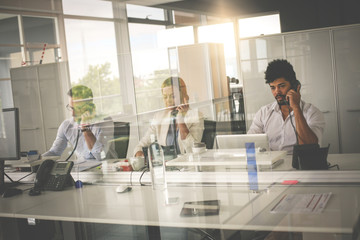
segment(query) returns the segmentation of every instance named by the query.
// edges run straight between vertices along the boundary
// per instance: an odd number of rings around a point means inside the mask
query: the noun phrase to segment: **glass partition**
[[[221,14],[214,16],[208,11],[200,11],[201,3],[189,12],[175,7],[178,3],[192,6],[192,1],[176,1],[165,7],[150,1],[128,5],[122,1],[63,1],[55,0],[36,11],[43,1],[34,0],[34,6],[24,11],[29,2],[18,0],[19,7],[1,2],[0,19],[0,107],[5,108],[18,107],[20,114],[20,135],[22,158],[18,161],[0,161],[0,166],[13,181],[5,179],[12,186],[21,183],[23,193],[9,198],[0,198],[0,235],[9,229],[16,229],[17,238],[30,238],[22,228],[30,229],[33,216],[35,228],[43,226],[49,231],[33,230],[47,235],[41,239],[63,238],[182,239],[352,239],[360,213],[358,205],[359,199],[360,166],[358,142],[359,124],[358,78],[360,29],[359,25],[287,33],[257,32],[258,36],[241,35],[243,29],[258,30],[256,26]],[[300,92],[302,99],[313,104],[322,112],[326,126],[322,135],[322,149],[310,144],[310,158],[301,147],[296,147],[297,158],[289,151],[271,149],[269,143],[275,140],[264,134],[246,134],[262,106],[276,101],[263,76],[270,61],[283,58],[291,62],[302,85]],[[65,191],[45,191],[39,196],[28,196],[36,177],[41,178],[42,171],[48,178],[41,183],[48,185],[57,177],[68,180]],[[74,163],[69,174],[52,161],[69,161]],[[320,162],[322,169],[309,169],[305,158]],[[283,115],[279,115],[281,124],[271,126],[283,135]],[[295,124],[286,130],[295,135],[296,119],[287,119]],[[153,189],[154,182],[160,179],[164,189]],[[45,171],[46,162],[59,167]],[[326,160],[320,157],[327,149],[329,142],[330,146]],[[3,228],[13,222],[15,228]],[[0,142],[5,140],[3,128]]]

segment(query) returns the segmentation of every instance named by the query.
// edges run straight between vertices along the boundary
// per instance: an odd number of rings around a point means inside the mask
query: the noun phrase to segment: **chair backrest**
[[[293,155],[292,164],[293,168],[295,168],[299,170],[327,170],[328,168],[327,158],[330,145],[330,144],[326,147],[322,148],[317,144],[305,144],[301,145],[295,145],[293,151]]]
[[[216,134],[216,121],[208,120],[204,120],[204,129],[202,138],[201,142],[205,143],[207,149],[213,149],[214,142]]]
[[[115,152],[117,156],[113,156],[112,154],[107,154],[106,157],[107,159],[116,158],[126,158],[129,144],[130,128],[130,123],[126,122],[114,122],[114,139],[110,140],[111,147]]]

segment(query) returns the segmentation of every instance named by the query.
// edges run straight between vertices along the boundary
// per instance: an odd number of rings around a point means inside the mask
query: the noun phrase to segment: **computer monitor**
[[[0,189],[4,187],[5,183],[4,182],[4,164],[5,160],[19,160],[21,156],[20,155],[20,142],[19,119],[19,112],[18,108],[10,108],[4,109],[0,113]]]
[[[267,151],[271,150],[270,149],[267,134],[236,134],[232,135],[217,135],[216,137],[216,141],[218,149],[228,149],[241,148],[245,148],[245,143],[250,142],[254,142],[255,144],[255,148],[265,149]]]
[[[19,113],[18,108],[6,108],[8,109],[3,109],[0,115],[0,160],[20,160],[20,144],[19,121]]]

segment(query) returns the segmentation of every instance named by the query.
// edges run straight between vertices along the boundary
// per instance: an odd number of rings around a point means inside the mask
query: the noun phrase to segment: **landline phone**
[[[295,80],[291,85],[291,89],[293,89],[296,93],[299,85],[301,88],[301,84],[299,80]],[[289,102],[287,98],[285,101],[287,105],[291,105],[290,104]]]
[[[293,83],[292,85],[291,83],[291,89],[293,89],[296,93],[297,91],[298,86],[302,87],[301,86],[301,84],[299,80],[295,80]]]
[[[62,191],[65,187],[74,185],[74,181],[70,173],[72,168],[74,164],[72,161],[56,161],[49,159],[43,161],[37,171],[34,186],[35,187],[30,190],[29,195],[33,196],[41,194],[41,190]]]

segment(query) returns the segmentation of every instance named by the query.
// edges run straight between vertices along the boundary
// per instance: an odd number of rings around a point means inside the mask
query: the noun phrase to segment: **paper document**
[[[276,205],[271,209],[271,213],[319,213],[323,211],[329,199],[332,194],[331,192],[327,193],[305,194],[290,194],[284,195]]]

